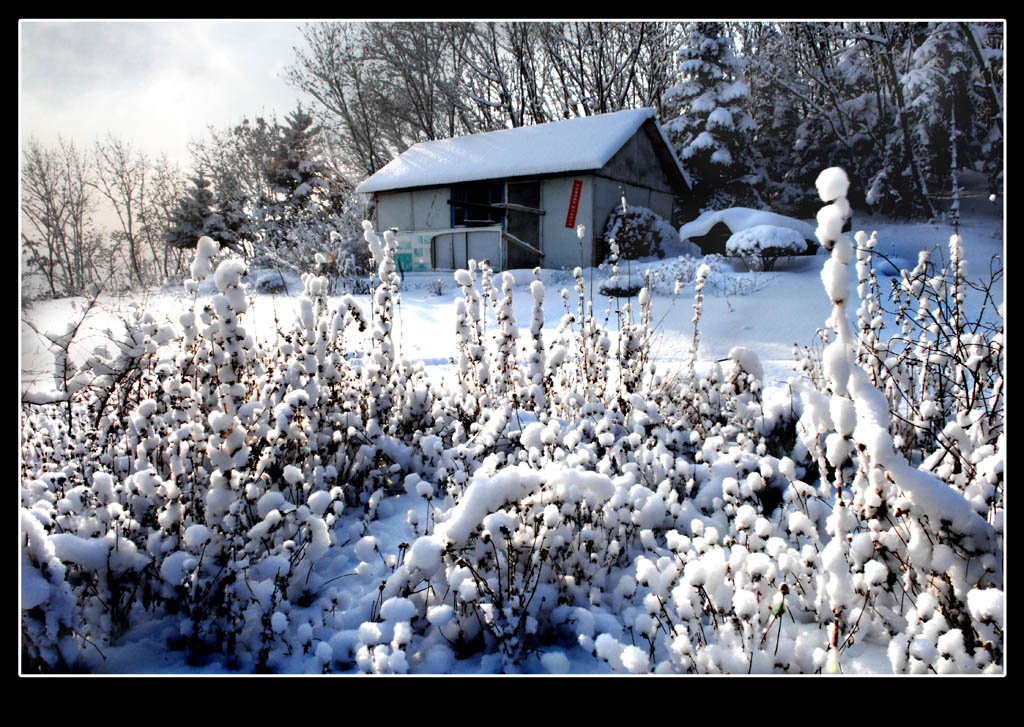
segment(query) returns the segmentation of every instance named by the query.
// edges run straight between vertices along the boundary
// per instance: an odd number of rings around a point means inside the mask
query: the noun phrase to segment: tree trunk
[[[919,201],[930,218],[935,218],[936,214],[927,193],[927,185],[913,150],[912,138],[908,121],[902,89],[898,75],[892,60],[891,49],[891,43],[879,55],[887,72],[896,106],[903,139],[904,153],[904,162],[911,171],[911,175],[917,184],[914,188]],[[883,35],[889,40],[888,34],[883,28]]]
[[[1003,127],[1002,104],[995,89],[995,85],[989,67],[982,54],[975,35],[969,23],[961,22],[959,24],[968,42],[970,48],[975,57],[978,64],[982,70],[985,81],[984,85],[990,102],[995,110],[995,119],[1002,137],[1004,138]]]

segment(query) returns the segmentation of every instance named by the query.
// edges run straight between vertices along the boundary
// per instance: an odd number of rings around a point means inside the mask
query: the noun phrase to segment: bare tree
[[[50,296],[57,297],[79,294],[100,277],[96,263],[101,254],[100,236],[93,227],[91,214],[96,206],[90,192],[92,182],[87,160],[72,143],[59,140],[56,148],[46,148],[34,139],[27,144],[21,166],[21,208],[23,219],[21,238],[25,254],[23,260],[28,273],[43,277]]]
[[[177,201],[185,193],[186,179],[181,169],[163,156],[153,164],[150,180],[149,193],[143,201],[141,220],[147,245],[155,261],[159,262],[161,275],[164,279],[185,273],[188,265],[188,254],[183,250],[169,247],[162,242],[161,233],[170,225]]]
[[[339,150],[356,173],[363,175],[374,173],[396,154],[415,141],[402,128],[398,120],[383,112],[385,89],[379,69],[383,64],[364,55],[364,23],[319,23],[303,27],[301,31],[309,48],[296,51],[296,63],[286,71],[289,83],[312,96],[319,103],[318,118],[338,141]]]
[[[577,112],[581,103],[588,113],[604,113],[643,106],[660,107],[661,98],[671,79],[672,39],[673,25],[664,23],[588,23],[489,22],[449,25],[450,42],[462,62],[459,91],[462,103],[477,106],[477,116],[486,126],[499,117],[503,125],[518,126],[549,121]]]
[[[590,114],[658,104],[670,78],[671,25],[660,23],[554,23],[522,22],[448,23],[371,22],[367,23],[320,23],[301,29],[308,47],[296,50],[296,63],[288,69],[289,83],[315,97],[318,120],[335,139],[350,168],[362,175],[371,174],[415,142],[556,120],[582,102]]]
[[[669,25],[644,22],[616,23],[596,22],[560,22],[543,25],[545,51],[553,67],[561,88],[563,114],[582,113],[604,113],[655,104],[669,82],[669,48],[667,44]]]
[[[551,77],[549,64],[540,44],[541,26],[535,23],[524,22],[488,23],[460,23],[447,26],[450,47],[460,62],[455,83],[458,110],[466,115],[465,126],[480,131],[542,123],[558,118],[547,98]]]
[[[385,87],[383,111],[403,121],[418,141],[448,138],[467,131],[458,127],[452,91],[455,71],[452,62],[454,57],[448,51],[448,40],[444,23],[420,23],[397,22],[393,23],[369,23],[365,25],[364,60],[376,66]]]
[[[106,141],[97,142],[95,148],[97,175],[95,186],[112,205],[120,224],[120,229],[112,233],[112,238],[124,248],[130,281],[140,287],[153,282],[154,276],[150,268],[155,261],[151,256],[147,262],[143,245],[147,242],[142,218],[150,163],[144,153],[133,148],[129,143],[108,135]]]

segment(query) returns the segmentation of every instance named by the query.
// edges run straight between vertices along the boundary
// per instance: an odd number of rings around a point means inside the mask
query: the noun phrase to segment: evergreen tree
[[[927,37],[912,54],[909,70],[901,77],[908,110],[913,114],[914,140],[930,183],[937,188],[948,189],[954,143],[959,164],[978,162],[984,167],[991,148],[986,142],[991,138],[992,125],[986,95],[972,81],[981,75],[964,32],[973,32],[967,23],[942,22],[929,24]]]
[[[1003,33],[1001,25],[997,23],[975,23],[959,22],[964,42],[974,58],[970,83],[971,94],[979,101],[972,104],[973,118],[968,132],[976,143],[977,151],[974,158],[976,166],[988,176],[991,193],[1000,193],[1003,183],[1004,161],[1004,145],[1003,92],[1004,72]],[[957,122],[958,129],[963,122]]]
[[[953,112],[959,111],[962,122],[970,118],[966,91],[970,68],[970,55],[959,39],[959,30],[955,23],[940,23],[934,26],[923,43],[916,48],[912,55],[909,69],[901,78],[906,106],[912,117],[913,142],[925,176],[932,188],[945,188],[949,177],[950,144],[953,140],[951,121]]]
[[[211,183],[201,171],[190,180],[191,187],[186,195],[180,199],[172,215],[169,225],[162,235],[162,239],[168,246],[176,248],[195,248],[198,241],[206,232],[212,212],[213,195],[210,189]]]
[[[811,146],[820,135],[806,125],[807,115],[801,111],[802,101],[782,89],[798,86],[796,60],[784,27],[773,23],[732,23],[732,30],[739,46],[743,65],[743,76],[750,92],[750,101],[747,108],[756,129],[751,139],[752,151],[763,173],[764,183],[759,190],[763,201],[775,212],[800,217],[812,216],[821,205],[813,183],[821,169],[832,165],[815,158]]]
[[[776,168],[788,168],[797,189],[802,191],[801,216],[812,218],[821,205],[813,184],[822,169],[838,164],[849,170],[858,181],[880,175],[890,183],[894,179],[910,184],[908,176],[896,171],[906,162],[895,105],[884,97],[880,56],[888,52],[891,47],[857,38],[868,35],[856,27],[811,27],[802,25],[790,30],[789,54],[797,59],[783,87],[797,92],[783,94],[798,105],[797,124],[789,152],[776,159]],[[853,184],[847,195],[851,203],[861,207],[866,202],[861,184]],[[891,198],[911,197],[905,189]]]
[[[262,198],[257,215],[257,224],[262,237],[261,244],[267,254],[283,256],[293,252],[297,242],[294,238],[297,230],[317,227],[324,217],[323,203],[328,187],[326,170],[319,156],[316,143],[320,128],[314,125],[312,116],[300,108],[286,117],[286,125],[278,127],[276,143],[270,159],[266,174],[269,190]]]
[[[315,269],[318,253],[331,252],[331,233],[335,226],[330,212],[334,201],[334,178],[323,159],[320,146],[321,128],[315,124],[312,116],[300,107],[286,117],[286,123],[275,128],[275,141],[265,169],[266,191],[260,196],[255,215],[255,231],[259,239],[255,247],[255,264],[299,270]]]
[[[731,206],[761,206],[757,188],[761,182],[752,155],[750,145],[755,126],[745,108],[750,99],[749,88],[739,77],[742,62],[733,54],[732,43],[722,23],[700,22],[686,25],[682,47],[677,52],[677,72],[681,80],[666,92],[663,98],[665,129],[679,156],[695,183],[695,195],[705,208],[721,208]]]
[[[255,235],[253,224],[253,219],[248,209],[248,198],[242,188],[234,179],[224,178],[219,183],[215,194],[214,213],[220,220],[216,236],[211,235],[223,245],[245,255],[245,243],[254,241]]]
[[[214,208],[215,197],[211,189],[211,182],[201,170],[197,175],[190,180],[191,186],[186,196],[180,199],[171,217],[170,223],[162,234],[162,238],[167,245],[174,248],[195,248],[200,237],[207,236],[240,254],[245,254],[237,238],[228,227],[224,215]]]

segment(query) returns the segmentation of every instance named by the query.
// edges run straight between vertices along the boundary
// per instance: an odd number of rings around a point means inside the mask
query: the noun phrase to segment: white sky
[[[188,168],[187,141],[206,137],[209,125],[221,129],[248,117],[275,113],[280,120],[301,101],[307,106],[310,99],[286,84],[282,76],[285,67],[294,64],[294,47],[304,47],[298,21],[182,21],[85,21],[25,20],[20,23],[20,137],[23,142],[34,136],[45,144],[55,143],[59,135],[86,147],[109,132],[155,157],[163,154]]]

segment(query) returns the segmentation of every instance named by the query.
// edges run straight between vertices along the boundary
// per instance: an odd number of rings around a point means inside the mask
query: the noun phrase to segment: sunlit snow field
[[[824,327],[831,307],[819,277],[826,254],[820,250],[817,256],[782,258],[771,273],[749,272],[739,261],[721,277],[735,279],[734,287],[756,289],[752,294],[732,294],[706,289],[697,366],[724,358],[731,348],[740,344],[756,352],[765,370],[765,386],[784,385],[795,369],[794,346],[812,345],[816,330]],[[413,362],[420,361],[438,377],[449,371],[455,345],[454,300],[462,295],[449,270],[430,273],[406,273],[395,330],[399,354]],[[909,271],[916,264],[918,251],[938,249],[945,257],[952,228],[949,224],[901,223],[854,212],[853,230],[878,231],[875,266],[884,294],[888,289],[887,279],[899,273],[880,256]],[[960,228],[968,260],[969,280],[988,280],[990,265],[1002,266],[1003,232],[1001,207],[985,199],[964,200]],[[693,284],[676,296],[654,294],[652,320],[659,323],[654,349],[656,359],[668,370],[688,361],[692,344]],[[166,313],[169,320],[176,320],[177,313],[190,308],[191,300],[180,287],[129,298],[100,297],[98,309],[83,327],[73,352],[104,342],[104,328],[117,326],[117,311],[136,306]],[[260,342],[273,341],[276,334],[275,317],[283,330],[289,328],[302,285],[296,276],[285,275],[290,295],[255,295],[249,316]],[[52,387],[52,355],[31,327],[21,325],[22,390]],[[552,334],[566,311],[559,294],[564,287],[572,291],[573,282],[569,271],[544,270],[541,274],[547,293],[544,306],[546,335]],[[74,315],[75,300],[65,299],[37,304],[26,316],[39,331],[60,330]],[[514,300],[516,318],[522,328],[528,327],[532,301],[528,287],[534,276],[531,270],[517,270]],[[600,283],[608,279],[611,271],[589,268],[584,273],[589,288],[592,280],[596,299],[614,305],[596,293]],[[628,273],[634,280],[641,280],[645,269],[665,264],[671,258],[630,263]],[[979,293],[971,289],[967,301],[969,311],[980,303]],[[210,297],[216,289],[211,278],[199,293]],[[439,278],[443,283],[442,295],[435,295],[430,289]],[[356,296],[368,311],[370,296]],[[614,334],[615,318],[613,309],[608,324]],[[856,287],[855,271],[851,264],[851,284]],[[992,292],[1002,301],[1002,286]],[[489,323],[494,324],[493,312],[488,309]],[[622,264],[620,274],[627,275],[627,266]]]

